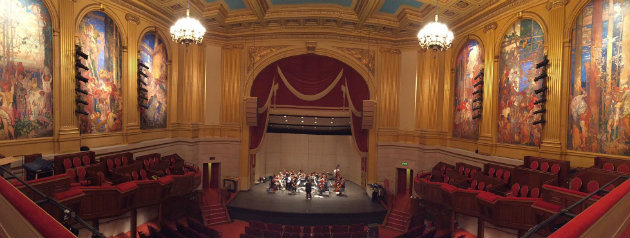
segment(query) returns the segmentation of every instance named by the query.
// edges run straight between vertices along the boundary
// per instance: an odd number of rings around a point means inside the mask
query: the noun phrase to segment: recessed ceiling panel
[[[271,1],[273,5],[292,4],[336,4],[347,7],[351,6],[352,2],[352,0],[271,0]]]

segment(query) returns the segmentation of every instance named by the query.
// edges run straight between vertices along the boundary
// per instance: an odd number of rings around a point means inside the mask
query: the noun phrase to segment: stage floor
[[[285,224],[325,224],[333,222],[337,223],[341,222],[350,224],[363,222],[364,223],[380,222],[386,211],[384,207],[378,203],[373,203],[363,189],[359,186],[351,182],[347,182],[344,196],[338,196],[332,193],[327,197],[317,196],[317,190],[313,190],[313,199],[307,200],[303,191],[293,194],[288,191],[283,191],[279,190],[274,193],[267,193],[268,183],[263,183],[253,186],[249,191],[241,192],[227,205],[230,215],[234,218],[249,220],[252,219],[264,220],[275,219],[271,222],[277,222]],[[318,221],[318,219],[323,219],[329,221]],[[335,217],[343,219],[340,221]]]

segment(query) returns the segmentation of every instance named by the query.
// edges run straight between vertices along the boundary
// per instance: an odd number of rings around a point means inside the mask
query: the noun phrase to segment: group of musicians
[[[312,187],[315,186],[320,196],[325,192],[338,192],[338,196],[343,196],[343,192],[345,191],[345,179],[340,175],[340,171],[337,167],[332,173],[325,172],[319,173],[315,171],[309,174],[305,173],[301,170],[297,172],[293,171],[282,171],[271,178],[268,190],[270,192],[274,192],[278,190],[284,190],[289,191],[293,194],[297,193],[299,187],[304,187],[304,191],[307,199],[312,199]]]

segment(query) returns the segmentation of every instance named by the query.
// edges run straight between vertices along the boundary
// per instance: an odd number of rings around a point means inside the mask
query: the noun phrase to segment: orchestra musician
[[[337,187],[336,186],[336,191],[339,191],[338,196],[343,196],[343,192],[345,191],[345,179],[342,177],[341,177]]]

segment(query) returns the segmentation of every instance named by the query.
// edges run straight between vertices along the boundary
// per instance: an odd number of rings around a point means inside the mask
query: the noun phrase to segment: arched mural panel
[[[569,104],[568,149],[589,152],[623,155],[630,155],[630,0],[609,1],[593,0],[585,7],[577,18],[572,30],[571,69],[570,73]]]
[[[121,84],[122,72],[121,68],[122,62],[121,39],[118,27],[114,22],[106,13],[99,11],[93,11],[86,14],[80,22],[78,33],[79,37],[79,43],[82,48],[90,57],[85,62],[90,71],[82,71],[83,76],[89,79],[88,84],[83,84],[82,88],[86,90],[89,94],[85,98],[89,104],[83,108],[90,114],[87,116],[80,115],[80,127],[81,133],[89,134],[90,133],[113,132],[121,131],[122,127],[122,103]]]
[[[0,140],[45,137],[53,136],[53,112],[52,73],[53,58],[52,53],[52,27],[51,18],[45,4],[40,0],[0,0]]]
[[[141,62],[150,68],[144,72],[149,76],[144,81],[148,84],[144,87],[148,90],[147,95],[148,100],[147,103],[148,109],[140,107],[141,123],[141,129],[147,129],[166,128],[167,120],[167,96],[168,74],[168,58],[165,43],[155,31],[145,33],[139,46],[140,58]]]
[[[479,135],[479,125],[478,121],[473,119],[473,99],[475,98],[472,94],[474,90],[474,78],[484,67],[483,51],[478,41],[474,40],[468,40],[462,47],[457,56],[455,67],[455,90],[454,103],[453,126],[453,137],[472,139],[477,139]]]
[[[500,48],[499,71],[498,75],[499,79],[498,131],[497,142],[502,143],[536,146],[540,145],[541,137],[541,125],[531,125],[539,118],[532,113],[540,108],[533,103],[538,99],[534,91],[539,88],[542,81],[535,82],[534,78],[541,72],[535,68],[535,64],[544,58],[544,33],[540,25],[532,19],[519,19],[505,32]]]

